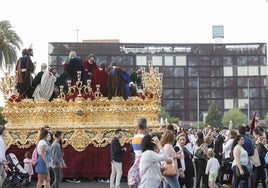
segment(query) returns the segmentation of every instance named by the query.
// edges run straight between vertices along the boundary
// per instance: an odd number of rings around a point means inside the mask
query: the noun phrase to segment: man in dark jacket
[[[116,129],[114,138],[112,139],[111,146],[111,165],[112,171],[111,169],[110,184],[110,188],[120,188],[120,184],[122,173],[122,155],[125,151],[126,153],[126,148],[121,146],[120,142],[119,141],[122,137],[123,133],[121,129],[119,128],[120,129]]]

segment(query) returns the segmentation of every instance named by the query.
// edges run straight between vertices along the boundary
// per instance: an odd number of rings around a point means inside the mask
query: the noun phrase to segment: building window
[[[174,65],[173,60],[173,56],[165,56],[165,60],[164,65],[169,66],[173,66]]]
[[[136,64],[138,65],[142,65],[146,66],[147,64],[147,57],[145,56],[136,56]]]
[[[259,74],[259,70],[258,66],[249,66],[248,69],[249,76],[258,76]]]
[[[248,99],[238,99],[238,107],[239,109],[243,109],[247,108],[248,103]]]
[[[237,68],[237,72],[238,76],[248,76],[248,67],[246,66],[238,66]]]
[[[227,109],[232,109],[234,106],[234,100],[232,99],[224,99],[224,108]]]
[[[186,61],[186,56],[176,56],[176,65],[179,66],[186,66],[187,62]]]
[[[234,76],[233,75],[233,67],[224,67],[224,77]]]
[[[112,55],[111,60],[116,62],[118,66],[122,66],[123,64],[123,60],[122,56],[113,56]]]
[[[162,60],[162,56],[152,56],[152,65],[155,66],[162,66],[163,64]]]
[[[260,75],[263,76],[267,76],[267,66],[260,66]]]

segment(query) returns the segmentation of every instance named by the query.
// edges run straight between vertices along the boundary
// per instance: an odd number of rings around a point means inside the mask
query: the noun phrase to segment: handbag
[[[242,168],[244,172],[244,174],[240,174],[240,172],[238,166],[234,166],[234,174],[236,178],[243,180],[245,180],[249,178],[249,172],[248,168],[244,165],[241,165]]]
[[[161,172],[163,176],[173,176],[177,175],[177,166],[175,164],[174,160],[172,160],[172,163],[163,162],[161,165]]]
[[[202,159],[207,160],[207,156],[205,154],[204,156],[203,148],[202,150],[203,145],[201,145],[200,148],[197,149],[195,153],[195,157],[199,158],[197,159]]]

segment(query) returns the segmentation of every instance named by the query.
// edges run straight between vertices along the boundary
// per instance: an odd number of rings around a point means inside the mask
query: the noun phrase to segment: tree
[[[211,125],[213,127],[221,127],[222,121],[222,117],[220,112],[218,111],[216,102],[214,100],[209,107],[208,112],[208,114],[206,118],[206,123],[207,125]]]
[[[21,48],[19,47],[23,44],[22,40],[17,34],[13,29],[12,31],[12,26],[9,21],[5,20],[6,21],[0,21],[0,66],[4,66],[7,64],[15,64],[17,60],[17,57],[16,50],[20,50]]]
[[[4,119],[2,112],[3,112],[3,107],[0,107],[0,125],[4,125],[8,122]]]
[[[179,118],[177,117],[171,117],[161,105],[160,108],[160,112],[158,116],[160,121],[161,117],[163,118],[163,120],[167,119],[168,123],[172,124],[175,123],[173,124],[178,124]]]
[[[230,122],[231,120],[232,122],[232,124],[233,128],[237,128],[241,125],[245,123],[246,125],[248,121],[248,120],[247,116],[242,112],[239,109],[235,108],[233,109],[228,110],[230,111],[225,112],[223,118],[222,122],[223,124],[224,125],[228,127]]]

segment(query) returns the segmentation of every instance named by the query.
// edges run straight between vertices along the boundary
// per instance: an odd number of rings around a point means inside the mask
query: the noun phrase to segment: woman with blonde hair
[[[42,127],[40,131],[38,145],[37,143],[37,148],[38,160],[35,169],[38,174],[38,181],[36,187],[37,188],[42,188],[42,185],[44,181],[46,182],[45,186],[46,188],[50,188],[50,177],[49,172],[51,160],[51,155],[49,146],[46,140],[49,133],[49,131],[45,128]]]
[[[173,133],[169,131],[167,131],[164,135],[161,141],[161,145],[162,145],[164,150],[168,155],[174,162],[176,167],[177,165],[177,159],[179,159],[182,157],[181,153],[183,152],[181,151],[176,152],[173,147],[173,146],[175,139]],[[165,176],[166,182],[164,182],[164,188],[180,188],[180,186],[178,178],[178,171],[177,174],[173,176]]]

